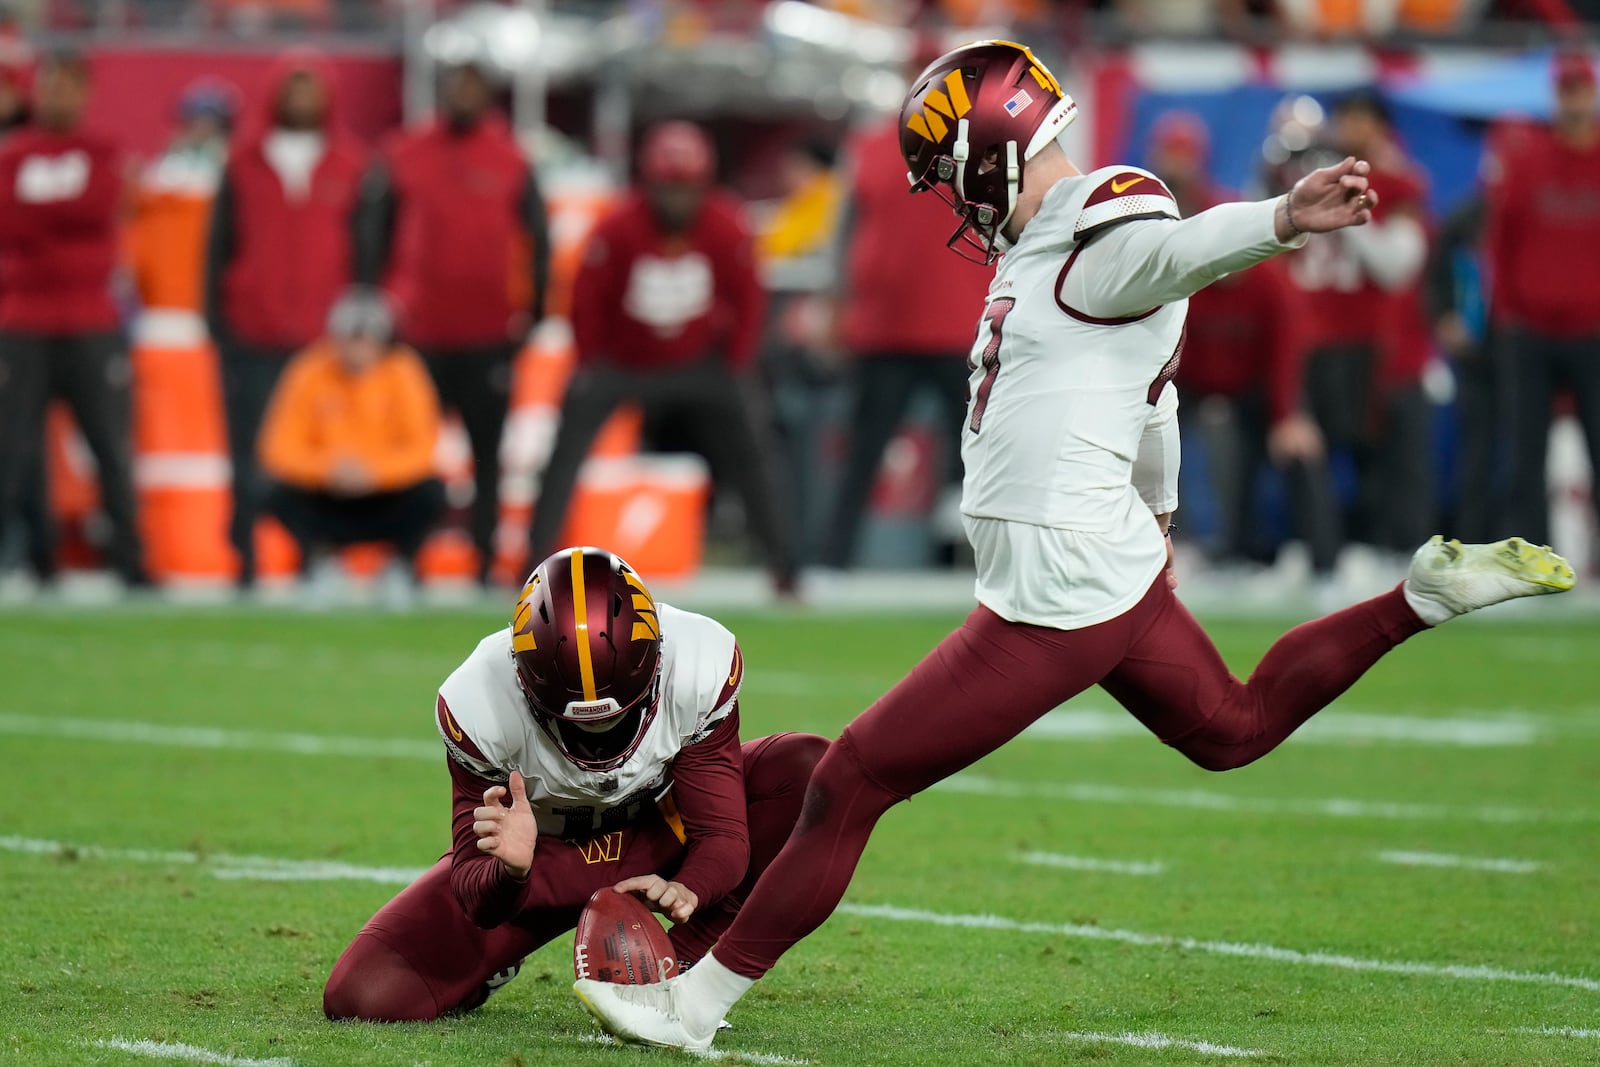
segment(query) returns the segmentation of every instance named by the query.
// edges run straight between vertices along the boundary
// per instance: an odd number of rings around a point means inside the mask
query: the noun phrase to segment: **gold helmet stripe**
[[[581,682],[585,701],[595,701],[597,697],[594,671],[590,646],[583,567],[583,554],[581,549],[575,549],[571,555],[574,605],[574,618],[577,634],[576,638]]]

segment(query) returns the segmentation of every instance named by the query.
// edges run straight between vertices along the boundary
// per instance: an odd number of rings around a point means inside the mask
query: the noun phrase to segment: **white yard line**
[[[114,1038],[93,1041],[94,1047],[118,1050],[141,1056],[231,1067],[293,1067],[293,1061],[286,1058],[259,1059],[233,1056],[182,1043]]]
[[[1518,1028],[1515,1032],[1529,1034],[1587,1039],[1600,1038],[1600,1029],[1544,1026],[1540,1027],[1528,1027]]]
[[[1077,783],[1015,781],[961,773],[932,787],[936,790],[980,796],[1235,812],[1350,818],[1506,823],[1543,822],[1565,823],[1598,821],[1600,813],[1576,809],[1546,810],[1491,805],[1456,807],[1444,805],[1331,798],[1271,798],[1240,796],[1211,790],[1177,790]],[[219,727],[174,725],[105,719],[31,715],[0,711],[0,734],[201,749],[284,752],[297,755],[408,759],[441,761],[443,747],[425,739],[386,738],[240,730]]]
[[[1481,964],[1452,964],[1370,959],[1325,952],[1300,950],[1262,944],[1214,941],[1079,924],[1028,922],[990,915],[944,913],[886,905],[844,904],[837,909],[842,914],[946,927],[1041,934],[1135,945],[1174,948],[1225,956],[1266,960],[1305,966],[1467,980],[1562,986],[1600,993],[1600,979],[1546,972],[1514,971]]]
[[[1181,1049],[1223,1057],[1248,1058],[1266,1055],[1262,1050],[1246,1049],[1204,1041],[1194,1041],[1172,1038],[1162,1034],[1150,1032],[1144,1033],[1125,1032],[1118,1034],[1083,1032],[1066,1032],[1062,1036],[1072,1040],[1099,1043],[1111,1043],[1149,1049]]]
[[[837,910],[841,914],[946,927],[1031,933],[1157,947],[1171,947],[1226,956],[1261,959],[1307,966],[1458,979],[1564,986],[1600,993],[1600,979],[1546,972],[1513,971],[1481,964],[1452,964],[1370,959],[1316,951],[1309,952],[1261,944],[1213,941],[1072,923],[1029,922],[991,915],[943,913],[895,906],[842,903]],[[393,884],[408,883],[423,874],[426,868],[365,866],[313,860],[307,861],[255,856],[81,846],[40,839],[0,835],[0,849],[17,852],[130,861],[206,865],[223,878],[283,880],[286,872],[298,879],[359,880]]]
[[[215,727],[178,726],[115,720],[26,715],[0,712],[0,733],[94,741],[143,744],[174,747],[286,752],[302,755],[322,755],[367,758],[397,758],[441,761],[445,758],[442,744],[424,740],[320,735],[291,732],[246,731]]]
[[[15,836],[0,836],[0,850],[42,855],[117,861],[202,866],[215,877],[231,880],[292,881],[363,881],[406,886],[426,872],[426,867],[363,866],[323,860],[296,860],[222,853],[202,853],[184,850],[156,850],[113,848]]]
[[[1037,851],[1031,851],[1017,855],[1017,861],[1024,864],[1078,871],[1144,876],[1153,876],[1165,873],[1166,865],[1159,861],[1134,861],[1114,860]]]
[[[809,1063],[806,1059],[793,1058],[780,1055],[735,1049],[717,1049],[713,1048],[703,1053],[689,1053],[697,1057],[713,1061],[732,1060],[738,1063],[748,1063],[766,1065],[773,1067],[800,1067]],[[579,1039],[585,1043],[613,1047],[623,1047],[620,1042],[606,1034],[586,1034]]]
[[[1497,714],[1490,717],[1458,717],[1444,718],[1366,713],[1334,707],[1322,712],[1294,735],[1291,743],[1365,744],[1374,742],[1474,747],[1505,747],[1524,746],[1549,737],[1543,722],[1524,716]],[[1045,715],[1025,731],[1027,737],[1048,740],[1097,740],[1125,738],[1150,738],[1149,732],[1134,718],[1122,709],[1062,708]]]
[[[459,660],[438,658],[435,653],[414,654],[368,649],[353,652],[258,640],[236,643],[223,641],[149,638],[140,643],[140,656],[172,662],[174,666],[198,664],[209,667],[267,673],[286,671],[349,674],[354,670],[433,679],[434,684],[443,681]],[[900,676],[857,672],[762,671],[750,675],[743,684],[747,690],[781,696],[807,696],[821,693],[853,695],[862,699],[861,707],[893,686]],[[57,641],[25,634],[7,634],[7,650],[32,660],[73,665],[82,659],[77,649]],[[461,654],[471,650],[470,643],[462,646]]]
[[[1538,861],[1504,858],[1477,857],[1417,851],[1397,850],[1387,850],[1376,853],[1381,862],[1399,865],[1456,868],[1503,873],[1528,874],[1543,870],[1547,865]]]
[[[1176,790],[1081,783],[1023,782],[962,773],[936,784],[932,789],[969,795],[1024,799],[1058,800],[1149,807],[1170,807],[1212,811],[1401,820],[1432,820],[1503,823],[1540,822],[1593,822],[1600,818],[1600,813],[1575,809],[1547,810],[1491,805],[1457,807],[1444,805],[1331,798],[1272,798],[1243,796],[1208,790]]]

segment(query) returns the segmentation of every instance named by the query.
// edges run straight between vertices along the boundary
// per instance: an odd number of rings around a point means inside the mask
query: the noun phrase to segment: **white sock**
[[[755,980],[738,975],[721,964],[709,951],[680,981],[680,1008],[684,1016],[684,1022],[689,1031],[696,1034],[713,1033],[735,1003],[755,984]]]
[[[1404,596],[1408,604],[1424,623],[1431,627],[1439,625],[1455,617],[1455,612],[1439,602],[1420,596],[1413,592],[1411,583],[1408,579],[1403,585]]]

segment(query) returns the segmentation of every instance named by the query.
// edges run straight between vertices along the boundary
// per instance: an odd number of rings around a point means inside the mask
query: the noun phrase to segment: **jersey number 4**
[[[989,338],[977,363],[969,353],[968,364],[970,371],[978,371],[980,364],[985,372],[975,395],[968,395],[971,406],[970,429],[973,434],[979,434],[987,404],[1000,369],[1000,354],[1004,321],[1015,305],[1015,298],[994,299],[987,305],[979,327],[979,337],[983,337],[983,329],[987,325]]]

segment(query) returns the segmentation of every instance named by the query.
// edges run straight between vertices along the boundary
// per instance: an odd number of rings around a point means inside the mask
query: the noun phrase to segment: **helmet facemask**
[[[659,655],[649,685],[627,706],[620,705],[614,697],[572,701],[559,711],[547,708],[536,698],[519,664],[516,669],[517,680],[531,714],[546,735],[566,759],[586,771],[601,772],[615,769],[627,761],[637,749],[657,713],[660,697],[661,671]]]
[[[1001,232],[1013,214],[1021,191],[1022,169],[1016,141],[1007,141],[1004,146],[1004,210],[985,199],[969,199],[966,177],[971,155],[968,120],[962,119],[957,122],[957,130],[951,153],[932,156],[922,176],[908,173],[912,193],[932,191],[963,220],[946,242],[948,248],[968,261],[990,266],[1003,251]],[[992,173],[1000,168],[1000,146],[990,146],[976,165],[984,186],[997,185],[997,177]]]

